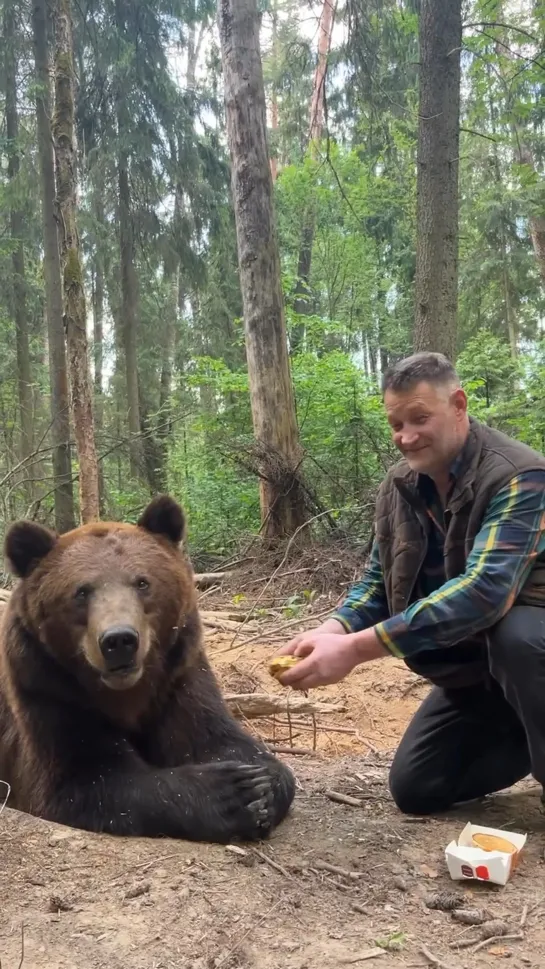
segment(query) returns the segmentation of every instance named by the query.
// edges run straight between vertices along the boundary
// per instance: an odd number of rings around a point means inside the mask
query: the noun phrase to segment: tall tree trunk
[[[545,286],[545,216],[531,211],[528,217],[529,232],[538,268],[543,283]],[[533,173],[536,174],[536,166],[532,150],[522,139],[520,129],[516,125],[517,147],[517,159],[519,164],[528,166]]]
[[[441,351],[454,361],[456,355],[457,337],[458,227],[459,210],[458,197],[460,90],[460,52],[462,41],[461,0],[422,0],[419,31],[420,53],[420,96],[417,171],[417,240],[414,349]]]
[[[218,0],[218,17],[224,76],[227,132],[232,164],[232,181],[252,412],[260,476],[261,513],[264,533],[271,538],[293,533],[305,520],[305,505],[297,474],[301,458],[293,392],[290,374],[280,272],[280,262],[272,198],[273,188],[267,149],[265,95],[259,43],[259,24],[256,0]]]
[[[86,322],[86,306],[76,218],[77,160],[74,123],[75,119],[72,24],[70,0],[55,0],[55,106],[53,122],[53,134],[56,164],[57,201],[60,217],[60,242],[64,297],[64,323],[67,342],[72,411],[79,468],[80,517],[84,524],[100,518],[98,466],[95,439]]]
[[[122,341],[124,356],[130,441],[131,474],[133,478],[144,477],[143,448],[141,438],[141,412],[138,379],[138,352],[139,292],[138,278],[135,267],[135,249],[129,177],[129,156],[126,145],[129,134],[129,118],[123,86],[120,81],[116,94],[119,149],[118,154],[119,232],[122,301]],[[116,0],[115,5],[117,31],[122,38],[126,33],[125,0]]]
[[[308,141],[311,152],[315,152],[318,142],[322,139],[325,114],[325,83],[337,0],[324,0],[318,30],[318,58],[314,76],[309,119]],[[294,308],[297,313],[302,315],[312,313],[309,287],[316,220],[315,201],[311,197],[303,217],[302,232],[298,259],[297,280],[295,291]],[[292,351],[297,350],[304,337],[304,326],[298,325],[292,333]]]
[[[93,267],[93,352],[94,374],[95,414],[95,425],[98,431],[102,429],[103,419],[103,399],[104,335],[103,331],[104,319],[104,261],[100,241],[97,237],[94,244]],[[97,194],[94,204],[95,216],[98,224],[104,225],[104,208],[102,198]]]
[[[525,140],[522,126],[517,118],[517,105],[513,101],[510,79],[502,67],[505,58],[511,61],[516,61],[516,53],[510,49],[509,42],[505,43],[498,41],[495,46],[498,59],[500,73],[504,81],[508,104],[511,130],[514,144],[514,153],[518,164],[527,166],[535,176],[537,172],[533,151],[531,147]],[[545,216],[534,209],[529,211],[528,218],[529,233],[539,272],[543,283],[545,284]],[[504,5],[500,3],[496,13],[496,20],[501,21],[505,20]]]
[[[325,114],[325,83],[328,58],[330,50],[336,7],[336,0],[323,0],[323,4],[318,31],[318,58],[314,78],[310,110],[309,139],[310,143],[319,141],[322,137]]]
[[[95,418],[95,427],[99,442],[104,421],[103,376],[104,355],[103,346],[104,296],[104,264],[99,242],[95,239],[92,297],[93,321],[93,343]],[[98,465],[99,499],[100,518],[106,517],[106,490],[102,463],[99,459]],[[96,210],[98,215],[99,207],[97,203]],[[102,212],[101,225],[103,220],[103,210]]]
[[[507,219],[502,211],[501,213],[498,232],[502,262],[502,283],[504,295],[505,320],[512,358],[516,359],[518,355],[518,332],[517,321],[513,306],[512,291],[509,268]],[[503,184],[500,165],[500,160],[496,138],[497,129],[496,110],[493,97],[489,93],[489,108],[492,134],[494,138],[493,147],[493,159],[495,179],[498,199],[503,199]],[[490,65],[487,65],[488,78],[492,81]]]
[[[278,60],[278,0],[273,0],[271,7],[272,31],[272,73],[273,75],[271,89],[271,130],[276,133],[279,126],[279,116],[277,82]],[[274,142],[270,154],[270,166],[273,183],[276,181],[278,174],[278,166],[277,149]]]
[[[53,446],[55,521],[58,531],[64,532],[74,527],[75,521],[71,463],[69,397],[63,321],[62,289],[60,259],[55,211],[55,180],[53,143],[50,119],[51,113],[50,64],[49,57],[46,0],[33,0],[32,18],[36,76],[36,105],[41,184],[44,254],[44,267],[51,395],[51,431]]]
[[[24,248],[24,218],[16,203],[20,162],[18,141],[19,133],[19,123],[17,103],[17,54],[15,12],[13,0],[6,0],[4,12],[5,113],[8,162],[8,178],[13,194],[10,209],[10,227],[12,247],[12,287],[11,298],[16,337],[17,379],[21,435],[20,459],[24,460],[30,457],[33,449],[33,394],[28,322],[27,317]],[[26,481],[25,492],[28,503],[32,502],[34,490],[31,481]],[[31,474],[31,469],[26,473]]]
[[[142,475],[142,450],[139,436],[141,428],[140,407],[138,380],[137,327],[139,311],[138,281],[134,263],[135,254],[128,171],[128,160],[125,152],[121,151],[118,168],[120,253],[122,301],[122,335],[127,394],[129,432],[131,437],[131,473],[134,478]]]

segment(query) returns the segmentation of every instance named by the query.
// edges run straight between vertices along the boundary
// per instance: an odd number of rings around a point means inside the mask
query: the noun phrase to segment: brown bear
[[[168,496],[159,496],[150,503],[136,525],[108,522],[85,525],[60,536],[29,520],[13,524],[6,535],[5,550],[9,567],[20,578],[3,613],[0,640],[0,778],[11,785],[10,806],[73,827],[119,835],[163,836],[222,843],[263,838],[284,819],[295,796],[293,773],[231,717],[205,655],[192,573],[180,545],[185,529],[181,506]]]

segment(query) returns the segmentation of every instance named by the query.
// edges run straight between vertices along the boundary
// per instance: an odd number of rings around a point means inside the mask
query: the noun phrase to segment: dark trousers
[[[545,787],[545,608],[515,606],[489,633],[488,657],[490,677],[481,685],[451,690],[434,687],[413,718],[396,752],[390,773],[390,788],[394,801],[403,813],[423,815],[443,811],[457,803],[474,799],[507,788],[530,773]]]

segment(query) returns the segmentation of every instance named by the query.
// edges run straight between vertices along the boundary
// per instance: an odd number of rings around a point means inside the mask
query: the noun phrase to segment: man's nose
[[[414,446],[417,442],[419,437],[418,432],[413,430],[404,430],[398,434],[396,442],[398,445],[404,448],[410,448]]]

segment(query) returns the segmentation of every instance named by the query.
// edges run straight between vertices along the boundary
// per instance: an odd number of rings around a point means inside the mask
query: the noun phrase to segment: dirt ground
[[[346,705],[345,712],[321,715],[315,725],[309,716],[254,721],[248,726],[276,744],[308,749],[308,754],[282,754],[296,772],[298,790],[291,816],[264,845],[238,849],[169,841],[124,840],[61,829],[5,809],[0,818],[0,969],[326,969],[366,963],[371,954],[384,969],[431,966],[444,969],[496,966],[505,958],[517,969],[545,966],[545,824],[538,812],[537,786],[528,780],[510,791],[430,821],[403,819],[388,799],[387,776],[389,758],[408,720],[428,689],[399,662],[385,660],[364,667],[339,686],[316,691],[316,698],[328,697]],[[460,890],[448,877],[443,850],[468,819],[529,834],[518,871],[504,889],[466,882]],[[264,665],[275,649],[269,644],[255,643],[228,649],[233,635],[207,630],[207,649],[226,692],[283,692],[268,676]],[[479,937],[479,929],[455,922],[449,913],[426,907],[429,895],[445,890],[462,892],[465,908],[485,907],[517,936],[524,912],[522,938],[492,941],[481,948],[454,946]],[[362,804],[353,807],[329,800],[327,790],[355,796]]]

